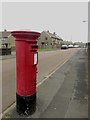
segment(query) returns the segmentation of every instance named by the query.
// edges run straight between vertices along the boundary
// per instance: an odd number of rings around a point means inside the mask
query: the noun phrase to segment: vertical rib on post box
[[[40,33],[36,32],[28,31],[13,31],[12,34],[16,39],[16,107],[17,111],[19,114],[30,115],[34,112],[35,112],[36,108],[36,77],[37,67],[38,57],[38,53],[37,51],[38,47],[36,39],[40,36]]]

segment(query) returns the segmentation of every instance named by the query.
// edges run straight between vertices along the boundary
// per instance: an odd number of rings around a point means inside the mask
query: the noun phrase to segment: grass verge
[[[39,52],[50,51],[59,50],[56,48],[39,48],[38,50]]]

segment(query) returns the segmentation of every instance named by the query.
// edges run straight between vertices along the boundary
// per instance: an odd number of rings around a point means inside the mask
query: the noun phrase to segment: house
[[[71,41],[66,40],[65,42],[65,39],[62,43],[62,45],[73,45],[73,42]]]
[[[62,38],[61,38],[54,32],[52,33],[48,31],[43,31],[38,39],[38,44],[39,48],[60,48],[61,46],[61,42],[63,41]]]
[[[5,31],[1,31],[0,34],[0,48],[11,48],[12,50],[15,49],[15,38],[12,36],[10,31],[4,30]]]
[[[63,42],[62,38],[59,37],[55,32],[51,33],[48,31],[43,31],[38,39],[38,44],[39,48],[61,48],[62,40]],[[15,50],[15,38],[12,36],[10,31],[4,30],[5,31],[1,31],[0,34],[0,48],[7,47],[8,48],[12,48],[10,49]]]

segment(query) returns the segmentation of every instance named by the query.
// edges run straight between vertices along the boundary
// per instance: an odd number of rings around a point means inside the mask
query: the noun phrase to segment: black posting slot
[[[38,48],[38,46],[32,46],[32,48]]]

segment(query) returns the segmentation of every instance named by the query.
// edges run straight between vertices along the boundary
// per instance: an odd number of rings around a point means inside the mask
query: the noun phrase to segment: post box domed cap
[[[13,31],[11,32],[12,36],[14,36],[16,38],[22,38],[33,39],[37,39],[40,35],[40,33],[39,32],[31,31]]]

